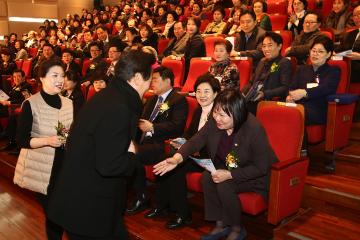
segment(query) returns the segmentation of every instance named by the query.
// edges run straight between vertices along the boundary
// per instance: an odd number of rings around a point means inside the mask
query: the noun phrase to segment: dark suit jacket
[[[188,74],[191,59],[195,57],[205,57],[206,55],[206,50],[204,41],[200,34],[197,34],[188,39],[185,49],[184,57],[185,59],[185,66],[184,79],[186,79]]]
[[[258,120],[251,114],[249,114],[247,119],[237,132],[235,133],[234,142],[232,149],[235,155],[240,161],[238,168],[231,170],[231,174],[235,183],[239,184],[246,182],[254,185],[253,189],[267,198],[270,180],[270,173],[271,165],[277,161],[277,159],[270,145],[265,131]],[[205,146],[209,149],[211,159],[214,161],[217,151],[220,139],[225,130],[218,129],[214,120],[210,119],[202,129],[180,148],[178,152],[183,156],[183,159],[187,159],[188,156],[198,151]],[[220,167],[226,169],[225,164]]]
[[[74,122],[66,147],[66,155],[52,194],[49,200],[48,217],[58,224],[64,227],[67,231],[81,235],[97,237],[116,236],[120,239],[128,239],[122,217],[126,202],[126,177],[132,174],[135,162],[135,154],[128,152],[129,143],[135,136],[139,117],[141,113],[142,104],[138,94],[127,82],[113,81],[107,88],[97,94],[82,108]]]
[[[317,31],[307,33],[301,32],[301,34],[297,35],[291,45],[291,48],[286,57],[296,57],[298,64],[305,64],[308,57],[310,48],[314,40],[317,36],[322,35],[322,34],[319,30],[315,30]]]
[[[82,73],[81,67],[78,64],[73,61],[71,62],[70,63],[68,71],[69,70],[75,72],[79,74],[80,77]],[[65,71],[67,71],[67,65],[64,64],[63,66]]]
[[[91,82],[93,82],[93,78],[92,80],[91,78],[96,71],[100,71],[100,70],[106,73],[106,69],[108,68],[108,64],[106,61],[105,62],[101,56],[98,56],[98,57],[92,60],[85,74],[85,76],[83,76],[83,81],[86,81],[91,80]]]
[[[302,98],[298,103],[304,104],[305,112],[305,119],[307,125],[321,124],[326,124],[327,114],[327,96],[335,94],[340,80],[340,69],[335,66],[331,66],[326,63],[318,68],[316,73],[311,65],[303,65],[299,67],[295,74],[291,83],[290,90],[301,89],[305,89],[307,92],[307,98]],[[318,87],[307,89],[307,83],[313,83],[318,74],[320,80]]]
[[[263,58],[259,63],[252,78],[248,84],[244,87],[243,91],[245,95],[254,83],[258,81],[262,81],[264,85],[263,91],[265,100],[270,100],[275,97],[279,97],[279,98],[284,100],[288,94],[288,90],[291,77],[291,62],[286,58],[279,56],[274,59],[270,60]],[[271,72],[271,67],[274,62],[279,66],[278,70]]]
[[[184,130],[186,122],[188,111],[188,106],[185,97],[179,94],[173,89],[164,101],[164,103],[168,102],[169,109],[163,113],[159,113],[153,122],[154,132],[153,136],[150,138],[146,138],[145,143],[150,142],[163,143],[165,140],[181,136]],[[144,110],[141,118],[148,120],[157,102],[158,96],[152,96],[147,102],[144,107]]]
[[[360,53],[360,37],[358,38],[356,42],[355,42],[357,34],[359,33],[359,29],[356,29],[352,31],[344,34],[341,38],[340,43],[335,49],[336,52],[340,52],[352,49],[354,51]],[[351,63],[351,77],[350,82],[354,83],[359,83],[360,81],[360,60],[352,60]]]
[[[263,56],[264,56],[262,50],[262,39],[266,32],[262,28],[258,27],[255,27],[252,34],[248,40],[247,42],[246,39],[245,34],[242,30],[240,33],[240,36],[235,39],[234,50],[240,52],[241,56],[245,56],[250,57],[253,59],[253,68],[255,69],[258,63]]]

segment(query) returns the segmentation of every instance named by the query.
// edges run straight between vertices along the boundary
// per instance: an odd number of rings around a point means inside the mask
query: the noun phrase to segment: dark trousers
[[[93,237],[86,236],[74,234],[74,233],[67,232],[67,234],[69,238],[69,240],[125,240],[128,238],[124,239],[124,237]]]
[[[47,237],[48,240],[61,240],[64,231],[62,227],[59,225],[51,221],[46,215],[46,211],[48,200],[48,196],[44,195],[40,193],[37,193],[36,197],[38,201],[44,210],[45,216],[46,217],[45,224],[46,231]]]
[[[243,192],[253,192],[253,185],[246,182],[240,184],[236,183],[232,180],[228,180],[220,183],[216,183],[212,180],[211,173],[207,171],[205,171],[202,176],[202,185],[204,193],[205,211],[205,219],[211,221],[223,221],[224,225],[237,226],[242,225],[241,214],[242,206],[241,208],[241,203],[238,197],[238,193]]]

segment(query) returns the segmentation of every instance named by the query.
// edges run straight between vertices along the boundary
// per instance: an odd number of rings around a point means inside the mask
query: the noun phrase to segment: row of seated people
[[[149,200],[146,191],[146,173],[143,165],[155,165],[155,172],[162,174],[174,168],[180,162],[191,153],[198,152],[202,158],[211,157],[215,163],[216,167],[224,170],[215,174],[203,173],[202,180],[202,185],[205,196],[205,219],[218,222],[211,235],[220,233],[224,236],[229,234],[228,240],[243,234],[241,218],[241,206],[237,194],[243,192],[255,192],[267,199],[268,190],[265,185],[254,188],[247,185],[250,179],[268,178],[268,169],[277,159],[266,149],[266,145],[260,144],[261,139],[256,139],[256,146],[264,149],[253,152],[270,154],[262,157],[261,163],[256,161],[257,157],[242,148],[235,150],[237,141],[249,143],[248,148],[252,146],[251,140],[245,137],[239,140],[238,132],[234,130],[237,121],[246,113],[238,112],[234,115],[231,99],[221,100],[226,95],[232,95],[228,92],[238,92],[238,88],[230,88],[222,91],[218,80],[208,73],[199,77],[195,84],[195,95],[200,107],[192,114],[192,120],[186,133],[182,136],[182,132],[186,125],[187,107],[185,98],[174,91],[172,87],[174,76],[170,70],[163,66],[154,70],[151,86],[155,95],[147,100],[139,125],[138,151],[137,156],[142,163],[137,167],[134,185],[136,192],[136,198],[133,204],[127,210],[127,214],[135,214],[147,208]],[[335,93],[340,79],[340,70],[336,67],[327,64],[333,50],[333,44],[332,40],[324,36],[317,37],[311,47],[310,59],[312,64],[302,66],[295,74],[289,92],[286,89],[287,101],[301,103],[305,109],[305,125],[310,121],[323,121],[327,100],[327,96]],[[191,161],[179,166],[177,170],[161,177],[156,178],[157,185],[154,208],[144,214],[146,218],[155,218],[171,210],[177,213],[176,218],[169,221],[166,226],[171,229],[183,226],[189,223],[191,219],[191,212],[187,203],[186,192],[186,172],[191,171],[203,171]],[[264,83],[287,74],[290,68],[290,62],[285,58],[281,58],[282,62],[276,63],[276,57],[265,67],[269,69],[261,74],[267,74],[264,78],[253,81],[252,85],[258,82]],[[165,140],[177,138],[181,136],[188,139],[195,134],[195,136],[185,148],[181,148],[178,153],[172,159],[161,162],[166,157],[165,146]],[[277,35],[268,35],[265,39],[268,56],[276,52],[278,56],[281,48],[276,42],[282,38]],[[241,189],[228,186],[221,189],[221,184],[232,178],[244,181]],[[232,164],[245,164],[249,168],[249,172],[243,175],[232,168]],[[226,130],[233,130],[226,135],[216,136],[217,129]],[[249,99],[245,97],[240,97],[248,104],[257,99]],[[176,139],[172,143],[173,147],[178,147],[180,141]],[[250,171],[253,167],[261,169],[261,173]],[[241,163],[236,160],[239,156],[237,150],[241,151]],[[222,183],[217,187],[211,186],[211,182]],[[163,165],[167,165],[166,170],[161,170]],[[214,209],[222,209],[222,213]],[[246,136],[246,131],[240,131]],[[257,94],[262,94],[258,89]],[[212,109],[215,101],[215,109]],[[208,149],[202,149],[205,145]],[[226,228],[229,224],[232,228]],[[217,201],[220,205],[213,203]],[[210,126],[213,121],[213,128]]]

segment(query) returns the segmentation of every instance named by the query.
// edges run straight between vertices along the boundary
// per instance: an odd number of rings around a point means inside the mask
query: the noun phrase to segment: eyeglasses
[[[304,24],[310,24],[308,25],[312,24],[316,24],[319,22],[315,21],[304,21]]]
[[[317,54],[321,55],[327,52],[323,50],[311,49],[311,53],[313,54]]]

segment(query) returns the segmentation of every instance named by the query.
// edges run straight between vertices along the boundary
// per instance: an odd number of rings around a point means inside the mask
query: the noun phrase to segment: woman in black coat
[[[202,177],[202,184],[204,193],[205,209],[205,219],[211,221],[216,221],[216,226],[210,234],[202,236],[201,239],[219,239],[225,236],[229,239],[244,240],[248,234],[242,224],[241,215],[241,203],[238,198],[238,193],[243,192],[255,192],[262,195],[266,200],[268,196],[271,165],[277,161],[277,159],[270,145],[265,131],[261,124],[252,114],[247,113],[245,100],[238,90],[229,89],[220,92],[215,100],[212,114],[213,118],[208,121],[203,128],[181,147],[174,156],[165,160],[154,166],[154,170],[155,174],[163,175],[177,167],[177,165],[185,160],[190,155],[198,151],[205,146],[209,149],[209,155],[216,170],[211,172],[205,171]]]
[[[291,83],[289,94],[285,100],[289,102],[295,102],[304,105],[305,111],[305,125],[312,125],[325,124],[327,119],[327,97],[330,95],[335,94],[340,80],[340,69],[334,66],[330,66],[327,62],[330,58],[334,49],[333,42],[331,39],[322,35],[315,38],[315,39],[310,49],[310,57],[311,65],[301,65],[296,72]]]
[[[73,104],[74,114],[74,119],[83,105],[85,101],[85,99],[82,90],[81,91],[80,77],[78,73],[70,70],[71,71],[66,71],[65,73],[64,92],[63,90],[62,95],[72,100]]]
[[[184,79],[186,79],[189,71],[190,63],[191,59],[195,57],[205,57],[206,55],[205,43],[200,33],[200,27],[201,23],[200,19],[192,17],[189,17],[187,23],[187,34],[189,35],[189,39],[186,46],[185,51],[184,57],[185,59],[185,66]]]

